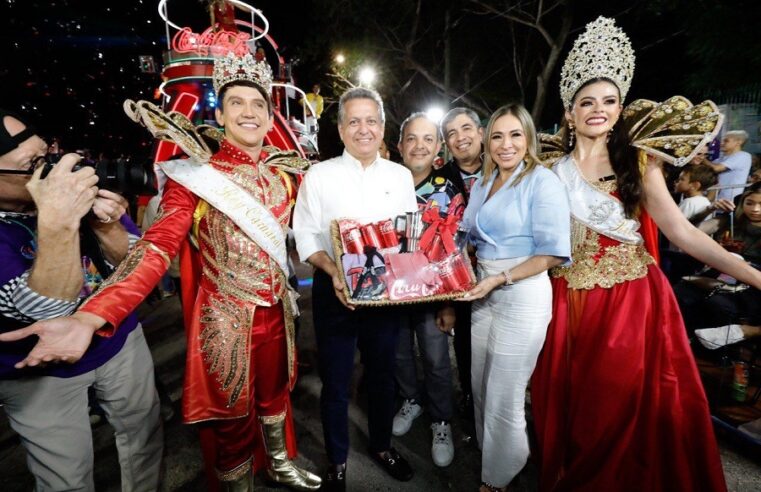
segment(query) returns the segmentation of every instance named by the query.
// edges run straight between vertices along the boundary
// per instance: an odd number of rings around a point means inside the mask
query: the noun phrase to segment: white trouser
[[[471,337],[472,362],[471,371],[477,440],[482,452],[482,480],[498,487],[508,485],[525,465],[529,455],[529,448],[524,407],[526,388],[544,342],[552,308],[552,291],[547,273],[543,272],[510,285],[495,289],[486,298],[473,302]],[[479,279],[495,274],[522,263],[527,257],[500,260],[478,260]]]

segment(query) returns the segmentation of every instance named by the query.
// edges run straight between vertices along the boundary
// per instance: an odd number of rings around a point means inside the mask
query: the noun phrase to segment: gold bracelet
[[[514,282],[513,282],[510,270],[506,270],[502,272],[502,273],[505,278],[505,285],[513,285]]]

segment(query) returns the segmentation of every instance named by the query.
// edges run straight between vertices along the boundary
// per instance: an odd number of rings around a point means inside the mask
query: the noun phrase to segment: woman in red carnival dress
[[[757,287],[761,287],[761,274],[727,253],[710,238],[690,225],[669,195],[658,161],[634,146],[679,164],[687,161],[697,147],[714,137],[722,118],[709,101],[695,107],[679,96],[660,105],[647,101],[637,101],[624,110],[622,104],[633,77],[634,55],[626,35],[609,19],[600,17],[577,39],[561,74],[561,95],[565,109],[564,149],[566,154],[552,166],[569,192],[572,221],[572,265],[553,269],[553,318],[532,379],[531,397],[540,457],[540,491],[726,491],[726,487],[707,403],[673,292],[646,245],[653,234],[652,219],[672,242],[692,256]],[[699,134],[681,147],[629,139],[633,133],[650,132],[673,116]],[[631,115],[648,114],[631,126]]]

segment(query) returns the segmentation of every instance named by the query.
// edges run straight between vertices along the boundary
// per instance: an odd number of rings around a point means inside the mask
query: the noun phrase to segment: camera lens
[[[155,174],[151,163],[139,165],[105,159],[97,162],[87,159],[83,159],[72,167],[72,173],[86,166],[94,167],[99,180],[96,187],[119,193],[127,197],[142,195],[153,196],[158,194]],[[62,156],[61,154],[47,154],[42,161],[44,166],[41,176],[43,180],[58,162]]]
[[[124,196],[135,196],[139,195],[152,196],[157,194],[156,178],[151,164],[141,165],[131,164],[108,160],[102,160],[96,164],[96,174],[99,179],[97,186],[101,188],[116,192]]]

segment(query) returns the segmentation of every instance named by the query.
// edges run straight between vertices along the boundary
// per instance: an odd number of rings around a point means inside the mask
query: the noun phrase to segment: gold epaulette
[[[304,174],[310,166],[310,161],[301,157],[296,150],[283,150],[273,146],[266,146],[261,149],[268,154],[263,164],[279,168],[289,174]]]

